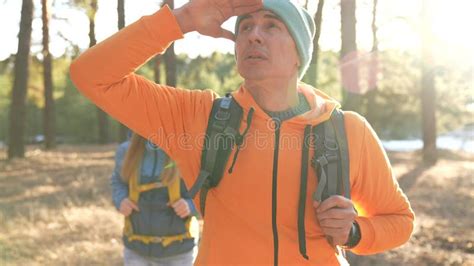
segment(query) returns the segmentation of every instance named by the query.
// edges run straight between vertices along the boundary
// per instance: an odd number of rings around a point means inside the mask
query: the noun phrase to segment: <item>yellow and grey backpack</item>
[[[144,184],[139,184],[139,176],[137,172],[129,179],[129,196],[130,200],[137,204],[138,204],[141,193],[155,189],[167,187],[170,202],[175,202],[181,198],[180,178],[175,178],[172,183],[156,182]],[[130,216],[129,214],[125,219],[123,234],[129,241],[140,241],[146,244],[155,243],[161,243],[165,247],[176,241],[182,241],[186,239],[192,238],[190,231],[190,227],[191,217],[188,217],[185,223],[186,232],[182,234],[165,236],[160,236],[140,235],[134,232]]]

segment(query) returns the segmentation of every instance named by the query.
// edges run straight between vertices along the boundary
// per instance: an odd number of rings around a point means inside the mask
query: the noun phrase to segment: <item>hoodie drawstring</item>
[[[247,115],[247,125],[243,133],[244,134],[237,134],[235,138],[237,149],[233,157],[232,163],[228,171],[229,174],[232,174],[234,165],[235,165],[238,155],[240,151],[240,148],[247,133],[250,127],[252,121],[254,110],[255,109],[251,107]]]
[[[310,138],[311,128],[310,124],[305,127],[304,133],[302,153],[301,174],[301,179],[299,196],[298,215],[298,232],[299,250],[301,255],[307,260],[309,259],[306,251],[305,216],[306,195],[307,191],[308,168],[309,152]]]

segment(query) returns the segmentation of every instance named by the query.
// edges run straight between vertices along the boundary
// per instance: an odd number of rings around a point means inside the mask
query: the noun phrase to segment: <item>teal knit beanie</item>
[[[306,10],[296,3],[291,0],[263,0],[263,9],[271,11],[279,17],[286,26],[295,42],[301,63],[299,70],[299,80],[303,77],[310,63],[313,51],[313,40],[315,33],[315,24],[310,14]],[[235,32],[237,33],[241,18],[241,15],[237,19],[235,27]]]

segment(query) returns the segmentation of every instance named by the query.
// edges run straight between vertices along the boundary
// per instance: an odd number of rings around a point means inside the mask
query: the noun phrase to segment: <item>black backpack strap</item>
[[[350,199],[349,160],[348,147],[345,129],[343,112],[337,108],[332,114],[329,120],[320,124],[313,128],[315,143],[315,153],[312,159],[312,165],[316,170],[319,183],[316,191],[313,196],[314,200],[321,202],[330,196],[340,194]]]
[[[339,169],[341,173],[340,176],[342,178],[341,182],[342,186],[339,191],[343,192],[340,194],[349,199],[351,198],[350,191],[350,185],[349,154],[347,138],[344,121],[344,114],[342,110],[338,109],[337,108],[333,114],[334,119],[331,119],[339,148],[340,156],[340,165]]]
[[[343,112],[337,108],[331,115],[330,119],[312,128],[313,132],[314,148],[315,152],[310,164],[315,170],[319,180],[317,189],[313,195],[313,199],[319,202],[323,201],[333,195],[343,195],[350,199],[349,168],[349,159],[348,148],[345,129]],[[307,172],[308,148],[306,144],[311,138],[308,135],[311,128],[307,127],[305,129],[302,162],[300,192],[298,215],[298,237],[300,254],[307,260],[305,233],[304,216],[305,200],[306,192]]]
[[[325,139],[324,146],[326,150],[326,157],[328,162],[327,167],[327,191],[328,195],[336,195],[338,192],[338,186],[340,178],[339,172],[340,162],[340,158],[338,142],[337,142],[335,134],[335,130],[333,126],[327,123],[324,128]]]
[[[207,193],[210,188],[217,186],[221,179],[232,149],[234,145],[241,137],[239,133],[239,129],[243,113],[242,109],[229,94],[225,97],[216,99],[213,104],[208,122],[201,159],[201,168],[196,181],[189,191],[192,198],[201,190],[200,197],[201,214],[204,215]]]
[[[350,198],[349,161],[348,147],[344,122],[343,112],[339,109],[335,109],[331,115],[330,119],[320,124],[313,128],[314,144],[315,153],[310,163],[315,170],[318,177],[318,185],[313,195],[313,200],[321,202],[333,195],[343,195],[347,198]],[[301,246],[303,242],[300,241],[300,251],[305,258],[305,254],[301,252],[307,250]],[[332,239],[328,238],[329,243],[332,244]]]

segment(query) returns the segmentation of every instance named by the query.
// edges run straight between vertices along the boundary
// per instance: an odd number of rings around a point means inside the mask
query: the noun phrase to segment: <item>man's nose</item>
[[[257,26],[256,26],[251,29],[251,30],[248,37],[249,43],[257,43],[261,44],[263,41],[262,32],[261,27]]]

